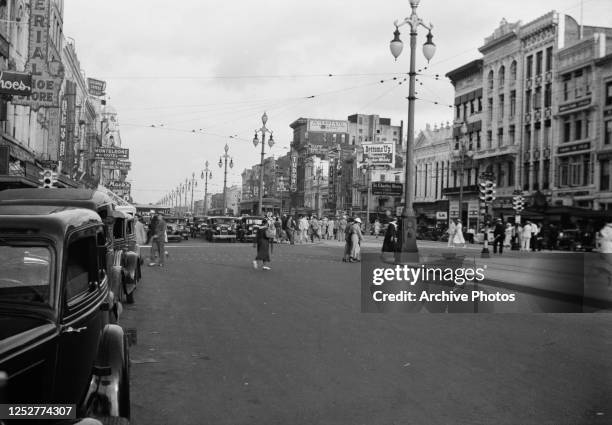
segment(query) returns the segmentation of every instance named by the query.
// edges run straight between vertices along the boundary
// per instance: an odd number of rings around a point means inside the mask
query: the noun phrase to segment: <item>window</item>
[[[537,87],[534,92],[534,95],[533,106],[535,110],[539,110],[541,108],[542,98],[542,91],[541,87]]]
[[[510,118],[512,118],[515,116],[516,112],[516,92],[517,91],[513,90],[510,93]]]
[[[491,148],[492,144],[492,132],[493,131],[489,130],[487,132],[487,148]]]
[[[478,106],[478,112],[482,112],[483,107],[482,104],[482,96],[481,96],[477,98]]]
[[[493,98],[488,98],[488,117],[489,121],[492,121],[493,119]]]
[[[524,142],[525,150],[528,151],[531,149],[531,129],[529,125],[526,125],[524,129],[525,133],[524,134]]]
[[[538,122],[534,124],[533,140],[533,144],[535,149],[537,149],[539,145],[541,130],[541,124],[542,123]]]
[[[509,128],[509,141],[510,145],[514,145],[516,141],[515,138],[515,125],[510,125]]]
[[[550,175],[549,177],[550,171],[550,160],[546,158],[543,162],[543,176],[542,189],[549,189],[550,183]]]
[[[380,174],[380,176],[379,181],[381,182],[385,182],[386,178],[386,175],[384,174]]]
[[[591,94],[592,73],[590,68],[586,68],[585,71],[584,76],[584,80],[585,94],[587,95]]]
[[[395,175],[395,182],[400,182],[401,175],[400,177],[399,173],[398,175]]]
[[[502,94],[500,95],[499,96],[499,113],[498,115],[499,119],[503,119],[504,115],[504,95]]]
[[[582,120],[581,118],[577,118],[574,123],[574,140],[581,140],[582,138]]]
[[[470,114],[474,114],[475,112],[475,102],[476,101],[472,100],[470,102]]]
[[[553,51],[553,47],[551,46],[546,49],[546,59],[545,68],[547,72],[552,70]]]
[[[480,130],[479,129],[476,133],[476,141],[477,149],[480,150],[481,148],[481,139],[482,131]]]
[[[493,70],[491,70],[488,75],[488,88],[491,92],[493,90],[494,86],[494,75]]]
[[[526,71],[525,75],[527,79],[530,79],[532,77],[533,65],[533,55],[531,55],[527,57],[526,62]]]
[[[68,248],[66,268],[66,289],[65,298],[69,302],[80,296],[89,292],[90,288],[89,282],[93,282],[97,277],[89,275],[90,270],[97,270],[95,250],[96,245],[96,241],[94,237],[86,237],[73,242]]]
[[[456,106],[456,118],[459,119],[461,118],[461,105],[459,104],[457,105]]]
[[[504,142],[503,141],[504,129],[501,127],[499,127],[497,132],[498,146],[503,146]]]
[[[543,66],[543,53],[544,52],[540,51],[536,53],[536,75],[540,75],[542,72]]]
[[[524,180],[524,190],[529,190],[530,186],[530,165],[527,161],[526,163],[524,163],[523,171],[524,177],[523,182]]]
[[[552,104],[552,91],[551,84],[549,83],[545,85],[544,106],[546,107],[550,107]]]
[[[531,97],[532,95],[531,90],[527,90],[525,96],[525,112],[528,113],[531,111]]]
[[[583,92],[584,88],[583,83],[584,79],[583,78],[583,74],[582,70],[579,70],[574,72],[575,83],[574,92],[575,97],[577,98],[581,97],[584,93]]]
[[[605,122],[604,135],[604,144],[607,145],[612,144],[612,120],[609,120]]]
[[[571,138],[571,122],[569,118],[565,118],[564,122],[563,123],[563,142],[565,143],[570,142]]]
[[[533,171],[534,169],[533,176],[533,185],[532,190],[536,190],[536,191],[540,189],[539,184],[539,176],[540,166],[540,162],[534,162],[533,165]]]
[[[606,191],[610,190],[610,160],[601,160],[600,163],[600,178],[599,191]]]
[[[505,81],[505,67],[503,66],[501,66],[499,71],[498,78],[499,83],[498,84],[500,88],[503,88]]]
[[[548,148],[550,147],[551,137],[551,120],[546,120],[544,124],[544,131],[543,148]]]
[[[514,178],[514,174],[515,170],[514,167],[514,163],[511,161],[509,161],[508,164],[508,186],[514,186],[515,183]]]
[[[571,81],[571,74],[567,74],[562,77],[563,81],[563,100],[565,101],[569,100],[569,96]]]
[[[612,81],[606,83],[606,99],[605,104],[608,105],[612,105]]]

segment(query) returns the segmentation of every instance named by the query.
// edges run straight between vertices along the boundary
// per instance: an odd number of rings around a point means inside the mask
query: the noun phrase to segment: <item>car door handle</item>
[[[78,328],[73,328],[71,325],[63,330],[63,333],[79,333],[87,329],[87,326],[80,327]]]

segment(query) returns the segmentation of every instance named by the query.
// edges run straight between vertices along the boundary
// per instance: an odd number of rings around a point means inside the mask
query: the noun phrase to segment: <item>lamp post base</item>
[[[411,264],[418,263],[419,259],[419,256],[416,239],[417,219],[413,214],[409,216],[402,216],[400,225],[401,229],[401,250],[399,253],[399,262],[402,264]]]

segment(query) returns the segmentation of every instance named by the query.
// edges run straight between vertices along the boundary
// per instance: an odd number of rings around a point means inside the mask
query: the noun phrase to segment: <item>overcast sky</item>
[[[269,117],[267,125],[274,133],[276,144],[270,153],[278,156],[286,153],[293,135],[289,125],[298,117],[342,119],[353,113],[375,114],[390,118],[395,126],[407,117],[407,83],[398,84],[409,70],[408,27],[400,28],[406,49],[395,63],[388,47],[393,34],[393,22],[410,14],[409,0],[236,0],[232,1],[180,0],[173,2],[158,0],[65,0],[64,34],[74,39],[81,65],[87,76],[106,80],[109,103],[117,109],[123,147],[130,148],[132,195],[137,203],[156,202],[195,172],[198,179],[207,159],[214,175],[208,190],[222,192],[223,172],[217,164],[227,142],[235,165],[228,173],[228,183],[239,184],[241,171],[259,162],[260,149],[251,144],[255,129],[261,127],[261,116],[265,110]],[[417,12],[424,21],[434,25],[433,33],[437,51],[428,69],[421,52],[427,30],[419,30],[417,65],[426,75],[419,77],[415,126],[417,131],[429,124],[452,121],[453,87],[444,76],[447,72],[481,56],[477,50],[503,19],[526,23],[554,9],[580,19],[580,0],[470,0],[456,1],[422,0]],[[584,25],[612,26],[612,0],[583,0]],[[199,184],[196,192],[199,200],[203,195],[203,184]]]

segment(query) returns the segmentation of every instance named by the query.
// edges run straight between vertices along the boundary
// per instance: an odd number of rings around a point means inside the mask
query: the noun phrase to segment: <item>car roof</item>
[[[20,233],[24,230],[49,234],[55,233],[63,235],[69,230],[89,224],[102,224],[102,220],[98,214],[90,209],[86,209],[60,206],[29,206],[25,208],[19,205],[0,205],[0,234],[13,233]]]
[[[15,205],[47,205],[68,206],[98,210],[102,207],[106,209],[112,209],[113,200],[105,193],[97,190],[87,189],[74,189],[70,188],[52,189],[29,188],[27,189],[9,189],[0,191],[0,205],[14,204]]]

